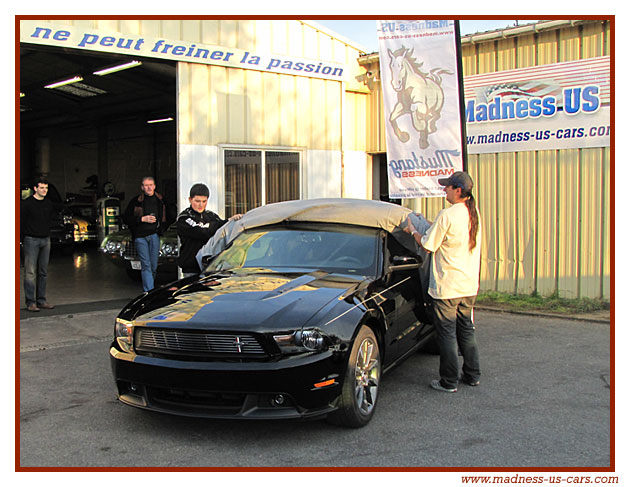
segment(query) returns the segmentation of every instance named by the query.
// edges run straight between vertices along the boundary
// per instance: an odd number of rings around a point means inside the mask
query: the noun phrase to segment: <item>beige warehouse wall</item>
[[[206,145],[231,144],[245,144],[271,146],[304,147],[321,150],[342,150],[342,86],[339,82],[212,66],[181,63],[178,70],[179,101],[178,112],[180,142],[186,144]]]
[[[213,66],[181,63],[178,73],[179,99],[180,143],[214,145],[225,143],[301,147],[317,150],[342,150],[342,112],[346,88],[366,91],[355,79],[361,72],[354,61],[361,51],[300,20],[204,20],[200,21],[183,21],[182,40],[302,57],[344,63],[348,66],[344,83],[326,80]]]

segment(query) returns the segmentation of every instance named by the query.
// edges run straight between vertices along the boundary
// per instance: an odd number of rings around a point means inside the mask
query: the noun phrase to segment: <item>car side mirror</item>
[[[417,269],[422,265],[417,258],[412,256],[394,256],[392,259],[392,264],[389,265],[388,271],[391,272],[410,270]]]

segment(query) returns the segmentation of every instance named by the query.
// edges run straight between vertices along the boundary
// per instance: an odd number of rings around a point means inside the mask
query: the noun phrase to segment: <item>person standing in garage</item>
[[[141,185],[142,193],[129,202],[123,215],[123,220],[130,230],[141,264],[142,289],[146,292],[154,288],[155,277],[157,269],[160,246],[160,236],[167,227],[167,210],[162,196],[155,191],[156,187],[154,177],[147,176],[142,179]]]
[[[216,214],[206,209],[207,204],[210,193],[206,184],[198,183],[191,187],[189,195],[190,206],[181,212],[177,219],[177,232],[181,243],[179,251],[178,264],[182,271],[184,277],[198,274],[201,270],[196,258],[197,253],[216,232],[219,228],[229,221],[241,219],[242,214],[235,215],[226,220],[222,219]]]
[[[416,242],[429,252],[433,253],[428,294],[433,298],[434,322],[436,328],[440,353],[440,379],[431,381],[431,388],[441,391],[453,393],[457,391],[458,382],[476,386],[480,383],[480,366],[473,319],[473,307],[479,288],[481,235],[479,213],[472,195],[473,181],[467,173],[459,171],[454,173],[448,178],[437,180],[444,187],[447,201],[452,205],[440,211],[433,223],[424,235],[420,235],[409,220],[405,230],[413,236]],[[460,378],[458,373],[458,346],[463,356],[463,370]]]
[[[55,306],[46,301],[46,292],[47,270],[51,248],[50,235],[51,222],[54,210],[52,203],[46,196],[48,192],[48,181],[44,178],[39,178],[32,186],[34,193],[20,203],[20,239],[23,245],[25,278],[24,283],[25,299],[28,311],[37,312],[41,309],[51,309]]]

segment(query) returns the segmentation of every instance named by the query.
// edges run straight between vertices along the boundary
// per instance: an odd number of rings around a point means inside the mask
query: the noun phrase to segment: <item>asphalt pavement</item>
[[[135,409],[117,402],[108,357],[114,318],[120,308],[79,313],[71,312],[24,318],[20,321],[19,467],[98,467],[115,468],[152,467],[259,467],[333,469],[337,467],[369,468],[496,467],[511,470],[522,468],[605,468],[611,466],[610,367],[610,325],[603,321],[588,321],[502,313],[479,310],[475,313],[482,368],[482,384],[478,387],[461,386],[456,395],[432,391],[427,384],[437,376],[438,356],[418,353],[383,377],[374,419],[363,429],[344,429],[322,421],[300,422],[221,421],[177,417]]]

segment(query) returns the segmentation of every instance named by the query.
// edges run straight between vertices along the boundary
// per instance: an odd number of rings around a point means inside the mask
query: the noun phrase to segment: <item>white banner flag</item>
[[[383,93],[386,131],[389,192],[390,198],[444,197],[443,187],[436,181],[463,169],[460,100],[458,80],[455,20],[392,20],[377,21],[379,44],[381,82]]]

